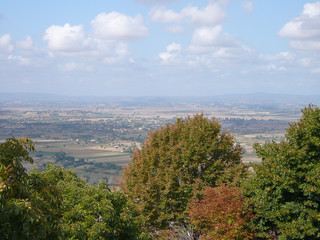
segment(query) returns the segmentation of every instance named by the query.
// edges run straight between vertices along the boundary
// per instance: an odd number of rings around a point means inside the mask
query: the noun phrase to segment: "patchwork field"
[[[95,183],[102,179],[107,180],[110,185],[116,185],[116,179],[120,177],[122,169],[131,159],[131,152],[142,144],[149,132],[169,123],[173,123],[178,118],[185,118],[199,112],[210,118],[215,117],[221,122],[224,130],[228,130],[234,134],[236,141],[242,145],[244,149],[243,162],[259,162],[252,147],[255,142],[263,143],[270,140],[280,141],[283,137],[289,122],[295,121],[300,115],[300,109],[294,108],[254,108],[246,106],[218,106],[214,104],[180,104],[176,106],[129,106],[98,104],[85,104],[81,106],[67,107],[63,105],[51,107],[41,105],[36,107],[23,104],[30,107],[21,107],[21,103],[0,108],[0,140],[3,141],[10,136],[21,137],[29,136],[35,143],[37,152],[32,154],[35,161],[34,166],[26,165],[29,171],[33,166],[43,170],[47,164],[52,163],[68,168],[72,168],[82,177],[91,183]]]

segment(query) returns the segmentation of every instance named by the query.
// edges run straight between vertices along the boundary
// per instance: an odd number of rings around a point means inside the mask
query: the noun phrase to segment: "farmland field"
[[[222,124],[224,129],[233,133],[237,142],[245,148],[243,162],[256,162],[260,161],[256,156],[252,146],[255,141],[261,143],[272,140],[280,141],[289,123],[299,118],[301,110],[297,107],[274,107],[270,108],[261,106],[255,107],[244,104],[239,106],[230,104],[194,103],[165,104],[160,106],[118,103],[108,104],[99,103],[73,104],[56,104],[8,102],[0,103],[0,140],[3,141],[11,136],[20,137],[28,136],[35,142],[36,152],[31,154],[35,161],[34,166],[26,165],[29,171],[33,166],[43,170],[49,162],[68,168],[73,168],[79,175],[91,183],[95,183],[100,179],[106,179],[110,185],[116,184],[116,178],[120,177],[122,168],[131,160],[131,152],[142,144],[149,131],[154,130],[169,123],[173,123],[178,118],[184,118],[188,115],[192,115],[196,113],[202,113],[208,118],[216,117]],[[59,161],[59,153],[62,157]]]

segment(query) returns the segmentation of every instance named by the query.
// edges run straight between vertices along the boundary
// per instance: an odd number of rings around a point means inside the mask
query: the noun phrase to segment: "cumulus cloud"
[[[303,58],[299,60],[299,64],[304,67],[308,67],[312,65],[313,61],[311,58]]]
[[[174,11],[170,9],[154,9],[148,14],[150,15],[153,22],[160,23],[165,23],[180,22],[183,20],[184,16],[180,13]]]
[[[163,52],[159,54],[160,59],[163,64],[169,64],[173,62],[176,62],[178,54],[180,53],[182,48],[181,45],[174,42],[170,44],[166,47],[166,52]]]
[[[48,28],[45,32],[43,39],[48,43],[48,49],[51,51],[62,51],[60,52],[76,51],[82,49],[87,46],[88,42],[85,32],[82,25],[72,26],[67,23],[63,26],[53,25]]]
[[[124,59],[129,53],[128,45],[126,43],[120,42],[115,45],[113,50],[114,50],[113,54],[106,56],[103,60],[104,62],[108,64],[112,64]]]
[[[314,57],[304,57],[300,59],[298,59],[297,63],[297,67],[302,67],[308,69],[313,73],[319,73],[320,67],[319,69],[320,63],[320,62],[318,58]]]
[[[185,30],[183,26],[179,25],[173,25],[168,27],[167,28],[166,26],[165,31],[172,33],[181,33],[179,34],[185,33]]]
[[[286,68],[282,66],[278,66],[274,64],[268,64],[265,68],[266,70],[271,71],[284,71],[288,70]]]
[[[168,52],[177,52],[181,51],[181,45],[174,42],[175,43],[171,43],[171,44],[166,47],[168,48],[166,48]]]
[[[300,40],[291,40],[290,42],[290,46],[295,49],[298,50],[313,53],[315,51],[320,51],[320,41],[318,40],[310,40],[306,41]]]
[[[156,8],[152,9],[149,13],[152,21],[158,23],[178,23],[185,22],[194,24],[207,25],[213,25],[221,23],[226,17],[225,9],[227,1],[219,0],[221,1],[210,1],[206,7],[200,10],[197,6],[190,5],[184,8],[180,12],[176,12],[170,9]]]
[[[320,51],[320,2],[316,2],[314,3],[309,3],[305,4],[302,12],[299,17],[295,18],[289,22],[285,24],[279,32],[279,36],[289,38],[290,42],[290,46],[295,49],[303,51]]]
[[[190,17],[192,23],[209,25],[221,23],[226,17],[225,8],[224,10],[225,5],[225,1],[220,1],[216,2],[210,2],[208,6],[201,10],[197,7],[193,6],[189,6],[186,8],[182,10],[182,14],[187,17]]]
[[[104,13],[98,15],[92,22],[93,29],[92,33],[87,33],[84,29],[82,25],[73,26],[67,23],[63,26],[55,25],[51,26],[46,30],[43,38],[47,43],[48,52],[50,56],[75,56],[84,58],[87,61],[94,61],[99,59],[99,61],[109,64],[118,62],[122,60],[127,56],[129,52],[127,44],[121,40],[122,38],[131,39],[141,36],[141,32],[139,33],[136,32],[139,27],[140,17],[134,18],[126,17],[126,15],[115,13],[106,14]],[[66,65],[59,66],[61,70],[66,71],[78,70],[78,65],[74,65],[77,63],[71,62]],[[30,45],[30,38],[28,38],[22,43],[20,43],[20,47]]]
[[[206,45],[206,46],[215,44],[219,38],[221,34],[222,30],[222,26],[220,25],[218,25],[214,27],[203,27],[197,28],[194,32],[192,39],[192,43],[195,45]]]
[[[176,1],[177,0],[135,0],[136,2],[144,4],[155,5],[161,5]]]
[[[320,2],[315,2],[317,3],[308,3],[304,5],[304,7],[303,14],[304,14],[312,18],[312,17],[319,16],[320,14]]]
[[[0,37],[0,52],[12,52],[14,48],[14,45],[12,43],[11,36],[10,34],[6,34]]]
[[[91,71],[94,69],[89,65],[81,63],[69,62],[61,65],[60,63],[59,67],[62,71],[66,72],[81,71]]]
[[[281,52],[279,53],[278,53],[274,55],[260,55],[260,58],[264,60],[271,61],[289,62],[293,61],[295,59],[295,55],[293,53],[287,52]]]
[[[166,51],[159,54],[162,63],[167,64],[178,64],[182,63],[194,66],[198,64],[209,66],[215,66],[214,62],[220,61],[219,62],[239,63],[243,58],[242,62],[253,62],[258,56],[256,51],[244,45],[238,40],[232,37],[224,31],[222,24],[226,17],[226,7],[229,1],[225,0],[209,0],[207,5],[202,8],[196,7],[198,6],[189,5],[179,11],[174,11],[170,9],[160,8],[153,8],[149,13],[150,18],[154,22],[167,24],[172,23],[176,24],[165,28],[165,31],[176,33],[185,33],[185,27],[187,24],[188,29],[194,29],[189,46],[184,51],[180,48],[177,52],[170,51],[169,45]],[[249,11],[253,11],[253,5],[250,0],[243,3]]]
[[[215,57],[223,56],[224,58],[231,56],[230,51],[235,52],[235,48],[242,48],[242,46],[239,42],[223,31],[222,25],[216,25],[218,26],[208,27],[207,26],[196,28],[192,37],[191,43],[188,49],[191,53],[196,54],[205,54],[214,53]]]
[[[250,13],[252,13],[254,9],[254,7],[253,2],[249,1],[243,1],[242,4],[243,9],[247,12]]]
[[[231,38],[227,40],[230,43],[226,44],[220,41],[224,38],[218,37],[217,45],[215,42],[217,40],[214,38],[210,39],[209,37],[202,45],[193,43],[188,47],[187,51],[189,55],[189,59],[195,59],[194,63],[195,62],[199,62],[199,59],[205,59],[210,65],[214,62],[239,64],[248,63],[253,63],[257,57],[256,51],[250,48]],[[208,44],[212,42],[214,44]]]
[[[148,29],[143,23],[143,19],[141,15],[138,15],[134,17],[129,16],[116,12],[112,12],[110,13],[101,13],[94,18],[91,22],[91,24],[93,31],[94,37],[101,39],[110,40],[134,40],[140,38],[146,37],[149,33]]]
[[[20,65],[30,65],[31,63],[31,59],[20,56],[9,55],[8,58],[9,61],[12,61]]]
[[[33,48],[34,44],[32,39],[31,36],[27,36],[25,40],[19,41],[16,42],[16,47],[19,48],[27,50],[31,50]]]

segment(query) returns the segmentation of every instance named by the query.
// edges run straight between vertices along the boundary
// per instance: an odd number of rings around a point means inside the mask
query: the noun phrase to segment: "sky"
[[[58,0],[52,1],[30,0],[2,0],[0,4],[0,93],[49,93],[76,96],[213,96],[227,94],[252,93],[258,92],[309,95],[320,94],[320,1],[264,0],[161,0],[119,0],[115,1],[101,0]]]

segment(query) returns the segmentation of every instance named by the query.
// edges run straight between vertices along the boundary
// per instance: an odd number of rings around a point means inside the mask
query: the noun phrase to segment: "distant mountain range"
[[[75,104],[82,103],[93,103],[116,104],[122,106],[171,106],[185,104],[217,105],[221,105],[225,106],[229,105],[236,106],[244,105],[249,106],[266,106],[270,107],[275,106],[284,106],[301,107],[309,104],[320,105],[320,95],[302,95],[280,94],[261,93],[243,94],[233,94],[216,96],[204,97],[157,97],[148,96],[144,97],[125,97],[121,96],[117,97],[77,96],[69,96],[54,94],[24,93],[0,93],[0,102],[5,103],[12,102],[21,103],[19,104],[35,102],[42,103],[71,103]]]

